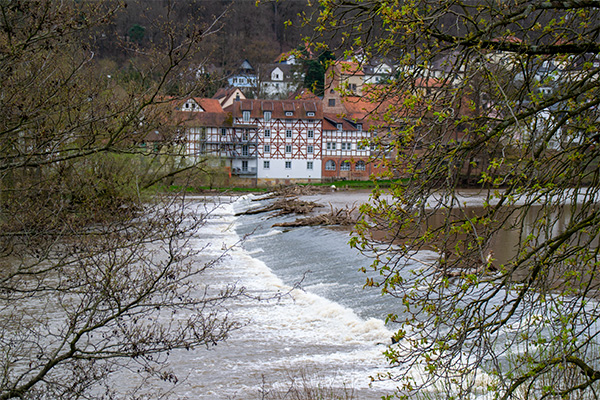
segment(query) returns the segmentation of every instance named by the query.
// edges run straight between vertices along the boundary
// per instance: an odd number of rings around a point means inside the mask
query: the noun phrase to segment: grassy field
[[[219,193],[255,193],[268,192],[276,188],[263,186],[255,187],[212,187],[207,186],[189,187],[184,188],[181,186],[174,185],[163,189],[172,192],[178,192],[184,190],[189,193],[200,193],[204,192]],[[341,180],[324,183],[303,183],[298,185],[305,186],[328,187],[334,185],[340,189],[346,189],[367,190],[375,188],[375,183],[372,181],[348,180]],[[390,187],[392,181],[388,180],[381,180],[377,182],[378,187],[383,188]]]

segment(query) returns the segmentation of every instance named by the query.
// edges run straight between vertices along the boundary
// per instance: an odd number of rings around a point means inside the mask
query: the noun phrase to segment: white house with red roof
[[[233,104],[227,111],[231,112],[233,129],[247,131],[248,158],[243,160],[242,169],[247,168],[251,170],[256,167],[256,178],[263,183],[282,184],[294,181],[320,181],[321,177],[322,125],[322,109],[320,101],[308,100],[242,100]]]

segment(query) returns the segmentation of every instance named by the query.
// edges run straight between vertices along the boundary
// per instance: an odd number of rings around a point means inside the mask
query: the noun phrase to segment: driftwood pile
[[[248,210],[240,214],[251,215],[274,211],[279,211],[271,217],[275,217],[294,213],[297,214],[308,214],[315,208],[324,206],[318,203],[301,201],[294,198],[281,198],[267,206],[255,209]]]
[[[248,210],[237,215],[251,215],[269,212],[276,212],[268,218],[291,214],[306,215],[312,213],[315,208],[324,207],[323,205],[314,202],[310,202],[299,200],[298,196],[316,194],[332,190],[329,188],[316,188],[312,186],[289,186],[277,190],[266,196],[256,199],[258,201],[276,199],[274,202],[264,207]],[[355,214],[356,207],[351,208],[335,209],[330,205],[331,209],[329,213],[314,215],[303,218],[296,219],[295,221],[274,224],[273,227],[294,227],[307,226],[338,225],[347,226],[355,224],[357,220]]]
[[[327,214],[321,214],[309,217],[296,219],[296,221],[279,223],[274,224],[273,227],[292,227],[307,226],[330,225],[353,225],[356,223],[356,219],[353,214],[356,208],[348,209],[349,208],[335,210],[331,206],[331,212]]]
[[[297,185],[292,186],[287,186],[278,188],[271,192],[267,195],[254,200],[257,201],[285,197],[296,197],[304,195],[312,195],[327,192],[331,192],[332,189],[329,187],[305,186]]]

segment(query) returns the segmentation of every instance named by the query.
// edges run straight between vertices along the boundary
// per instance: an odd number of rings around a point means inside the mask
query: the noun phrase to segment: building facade
[[[322,108],[320,102],[308,100],[242,100],[233,104],[227,111],[231,113],[233,126],[254,126],[256,130],[257,166],[256,176],[258,181],[267,184],[279,184],[302,181],[307,182],[321,181],[322,128]]]

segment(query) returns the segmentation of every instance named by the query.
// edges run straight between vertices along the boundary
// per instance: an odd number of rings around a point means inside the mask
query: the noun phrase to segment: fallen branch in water
[[[335,225],[354,225],[356,222],[356,218],[353,214],[357,207],[350,208],[345,208],[334,210],[330,204],[331,212],[327,214],[322,214],[310,217],[297,219],[291,222],[276,223],[272,227],[289,227],[312,226]]]
[[[299,214],[309,214],[314,208],[323,207],[323,205],[312,202],[301,201],[296,199],[283,198],[278,200],[267,206],[255,209],[248,210],[244,212],[235,215],[251,215],[280,210],[273,217],[294,213]]]

